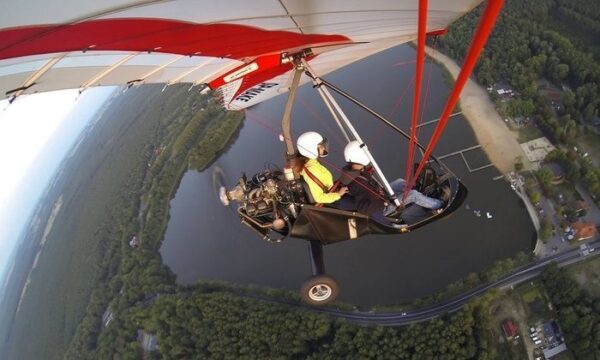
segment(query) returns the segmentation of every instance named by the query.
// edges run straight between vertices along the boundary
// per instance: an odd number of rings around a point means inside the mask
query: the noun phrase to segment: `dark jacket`
[[[366,167],[359,171],[351,169],[349,165],[347,165],[342,169],[343,173],[339,180],[349,189],[349,194],[353,196],[355,200],[356,210],[363,213],[370,214],[381,214],[385,207],[385,193],[382,187],[376,179],[372,175],[371,167]]]

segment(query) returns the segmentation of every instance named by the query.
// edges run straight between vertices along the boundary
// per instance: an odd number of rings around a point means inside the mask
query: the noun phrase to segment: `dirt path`
[[[524,165],[528,168],[527,160],[517,140],[517,134],[508,128],[500,116],[497,112],[486,91],[474,81],[469,79],[462,92],[460,102],[463,113],[473,129],[478,141],[493,164],[503,173],[514,170],[515,159],[520,155],[523,159]],[[460,69],[456,63],[450,58],[436,50],[427,47],[426,53],[446,67],[455,80],[458,76]]]
[[[495,319],[496,323],[496,329],[499,330],[504,319],[511,319],[516,322],[519,330],[519,334],[522,338],[527,353],[527,357],[529,360],[533,360],[533,353],[535,348],[528,335],[529,334],[529,330],[527,322],[527,313],[521,301],[516,300],[514,296],[503,294],[494,302],[490,308],[492,315]]]

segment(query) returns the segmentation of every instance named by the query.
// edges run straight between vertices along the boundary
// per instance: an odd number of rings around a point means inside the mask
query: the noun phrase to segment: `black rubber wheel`
[[[336,300],[340,290],[338,283],[331,277],[326,275],[318,275],[312,277],[305,281],[301,288],[301,292],[303,301],[311,305],[324,305]]]

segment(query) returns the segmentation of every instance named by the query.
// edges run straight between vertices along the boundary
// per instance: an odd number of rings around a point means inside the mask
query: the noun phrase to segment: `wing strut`
[[[294,72],[292,83],[290,87],[289,93],[284,112],[282,120],[282,131],[284,139],[286,144],[287,154],[288,159],[292,157],[295,153],[294,147],[291,134],[291,112],[294,100],[296,96],[297,90],[301,76],[303,71],[302,67],[296,66]]]
[[[412,113],[411,124],[411,131],[407,156],[405,181],[405,184],[412,184],[413,172],[413,165],[416,139],[417,135],[417,123],[419,111],[423,70],[425,55],[424,51],[425,47],[427,20],[427,16],[428,0],[419,0],[418,15],[418,35],[416,61],[415,82]],[[402,197],[403,201],[406,198],[412,187],[405,186]]]
[[[316,79],[318,78],[311,69],[306,59],[302,58],[301,61],[306,71],[313,82],[316,88],[322,96],[327,98],[329,102],[334,108],[340,116],[345,125],[352,134],[355,139],[360,142],[362,147],[367,155],[375,171],[382,182],[385,189],[389,196],[394,202],[396,206],[400,206],[400,202],[397,198],[388,181],[368,148],[352,124],[339,105],[333,97],[326,86],[322,86]]]
[[[478,58],[493,28],[503,4],[504,0],[488,0],[471,44],[468,50],[460,72],[437,125],[435,129],[425,152],[411,180],[407,185],[409,189],[414,186],[415,180],[423,169],[428,159],[440,138],[452,112],[467,81],[474,68]]]

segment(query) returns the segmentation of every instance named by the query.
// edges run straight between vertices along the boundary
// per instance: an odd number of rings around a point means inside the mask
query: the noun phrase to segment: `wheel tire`
[[[302,298],[305,303],[318,306],[328,304],[336,299],[340,290],[338,283],[331,277],[326,275],[318,275],[310,278],[303,283],[301,290]]]

